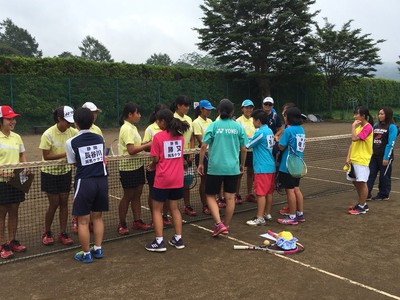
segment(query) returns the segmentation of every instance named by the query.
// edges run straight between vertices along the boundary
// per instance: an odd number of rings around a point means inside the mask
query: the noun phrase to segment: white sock
[[[95,251],[101,249],[103,248],[100,246],[98,246],[94,245],[93,247]]]
[[[90,254],[90,252],[84,252],[84,255],[86,255]]]
[[[291,214],[290,213],[289,218],[293,220],[294,218],[295,220],[296,216],[294,213],[293,215]]]
[[[175,234],[175,240],[178,241],[182,238],[182,235],[179,235]]]
[[[163,242],[163,237],[156,237],[156,240],[158,244],[162,244],[160,243]]]
[[[303,216],[303,212],[297,211],[296,214],[298,216]]]

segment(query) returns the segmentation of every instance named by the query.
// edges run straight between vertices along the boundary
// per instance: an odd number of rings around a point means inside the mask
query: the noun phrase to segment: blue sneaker
[[[356,205],[349,209],[348,212],[349,214],[353,215],[357,215],[364,214],[369,211],[369,208],[367,204],[366,203],[364,207],[362,207],[358,204],[356,204]]]
[[[99,259],[103,258],[103,251],[102,247],[101,249],[94,250],[94,247],[92,247],[91,249],[90,247],[90,252],[93,257],[97,259]]]
[[[80,261],[84,263],[91,263],[93,262],[93,258],[91,254],[90,253],[85,255],[83,251],[79,251],[81,252],[76,253],[75,258],[74,256],[75,260]]]
[[[296,214],[297,221],[300,222],[305,222],[306,221],[304,217],[304,214],[300,215],[301,216],[297,215]]]
[[[152,252],[163,252],[167,251],[167,249],[163,241],[159,244],[157,243],[156,238],[154,241],[145,245],[145,249]]]
[[[182,239],[179,239],[177,242],[175,238],[176,237],[172,237],[170,241],[168,242],[169,244],[170,245],[176,248],[177,249],[181,249],[185,248],[185,246]]]

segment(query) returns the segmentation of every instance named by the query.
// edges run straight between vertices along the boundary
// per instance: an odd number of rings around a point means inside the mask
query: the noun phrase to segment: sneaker
[[[54,243],[54,239],[52,235],[52,232],[51,231],[47,231],[43,230],[42,235],[42,243],[45,245],[53,245]]]
[[[203,206],[202,212],[207,215],[210,215],[211,213],[210,209],[209,209],[208,205],[204,205],[206,206]]]
[[[176,248],[177,249],[181,249],[185,248],[185,246],[183,242],[182,238],[177,241],[176,241],[175,237],[172,237],[171,240],[169,240],[168,244]]]
[[[235,204],[240,205],[241,205],[243,201],[242,202],[242,198],[240,194],[235,194]]]
[[[101,249],[94,250],[94,247],[92,247],[91,246],[90,251],[91,254],[94,258],[99,259],[103,258],[103,251],[102,247]]]
[[[279,211],[280,214],[284,216],[290,215],[289,214],[289,207],[287,206],[285,207],[284,207],[280,210]]]
[[[144,220],[139,219],[137,220],[132,223],[132,227],[130,227],[134,230],[148,230],[152,228],[151,225],[146,224],[142,221]]]
[[[80,261],[84,263],[91,263],[93,262],[93,258],[91,253],[87,254],[83,254],[85,253],[82,251],[76,253],[74,258],[76,259],[74,260]]]
[[[77,233],[78,231],[78,223],[77,218],[75,215],[72,219],[72,228],[74,233]]]
[[[296,218],[292,219],[288,217],[284,218],[280,218],[276,221],[279,223],[285,225],[298,225],[298,219]]]
[[[215,237],[219,235],[220,234],[227,234],[229,233],[228,228],[222,223],[224,222],[220,222],[220,223],[214,226],[213,235],[211,236]]]
[[[190,216],[196,216],[197,214],[197,212],[189,205],[185,205],[184,208],[184,214],[186,214]]]
[[[218,198],[217,201],[218,207],[221,208],[225,208],[226,206],[226,202],[225,198],[221,197],[223,198]]]
[[[375,196],[377,197],[372,197],[371,200],[378,201],[384,201],[389,200],[389,197]]]
[[[24,252],[27,250],[27,247],[23,245],[21,245],[19,241],[15,240],[12,240],[12,241],[8,243],[8,244],[10,248],[13,252],[19,252],[17,253]]]
[[[348,213],[352,215],[356,215],[365,214],[367,211],[365,205],[363,209],[359,204],[358,204],[353,207],[353,208],[348,210]]]
[[[129,233],[129,229],[127,227],[126,222],[122,222],[118,224],[118,228],[117,230],[120,235],[127,235]]]
[[[247,202],[251,202],[256,203],[257,201],[257,199],[255,195],[253,194],[250,194],[246,195],[245,199]]]
[[[164,226],[168,226],[172,224],[171,220],[167,217],[169,216],[164,215],[166,216],[163,216],[163,224]]]
[[[273,220],[272,219],[272,218],[271,214],[265,214],[264,216],[264,220],[267,221]]]
[[[246,222],[247,225],[254,226],[262,226],[266,224],[266,220],[265,222],[264,218],[259,219],[258,217],[254,217],[253,219]]]
[[[2,247],[0,247],[1,251],[0,254],[1,258],[6,259],[13,258],[14,256],[13,252],[10,248],[10,246],[6,243],[0,246]]]
[[[62,243],[64,245],[71,245],[73,244],[73,240],[70,238],[66,232],[62,232],[58,233],[58,241]]]
[[[145,245],[145,249],[152,252],[163,252],[167,251],[167,249],[163,241],[159,244],[157,243],[156,238],[154,241]]]
[[[359,205],[357,204],[355,205],[349,206],[349,210],[353,210]],[[369,207],[368,204],[365,204],[364,209],[367,213],[369,211]]]
[[[298,222],[305,222],[306,221],[304,217],[304,214],[300,216],[298,214],[296,217]]]

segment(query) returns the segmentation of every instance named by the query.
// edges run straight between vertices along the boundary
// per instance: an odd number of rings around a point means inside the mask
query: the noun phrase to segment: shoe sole
[[[84,261],[78,258],[75,258],[75,260],[83,263],[92,263],[93,261],[94,260],[88,261]]]
[[[359,211],[354,211],[354,212],[351,210],[350,210],[347,212],[351,215],[357,215],[366,214],[367,211],[361,211],[363,212]]]
[[[298,222],[288,223],[279,221],[278,219],[277,221],[278,223],[284,225],[298,225]]]
[[[229,234],[229,230],[228,232],[227,228],[222,228],[224,229],[220,229],[217,233],[213,233],[213,235],[211,236],[215,237],[219,235],[220,234],[225,234],[225,235]]]
[[[256,227],[259,226],[264,226],[267,224],[265,223],[257,224],[253,223],[253,224],[246,222],[247,225]]]
[[[174,244],[170,241],[168,241],[168,244],[173,247],[176,247],[174,248],[181,250],[179,249],[184,249],[185,247],[185,245],[179,246],[178,246]]]
[[[166,248],[156,249],[150,249],[145,247],[146,250],[152,252],[165,252],[168,250]]]
[[[348,211],[351,210],[353,210],[355,206],[353,205],[354,206],[349,206]],[[369,210],[369,208],[367,208],[366,207],[365,212],[368,212]]]

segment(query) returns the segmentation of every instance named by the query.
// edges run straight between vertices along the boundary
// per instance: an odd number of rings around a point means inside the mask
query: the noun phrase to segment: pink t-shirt
[[[184,184],[183,152],[184,139],[183,136],[173,136],[165,130],[156,134],[153,138],[150,154],[152,156],[159,157],[159,161],[156,167],[156,174],[155,176],[154,187],[161,189],[183,188]]]

